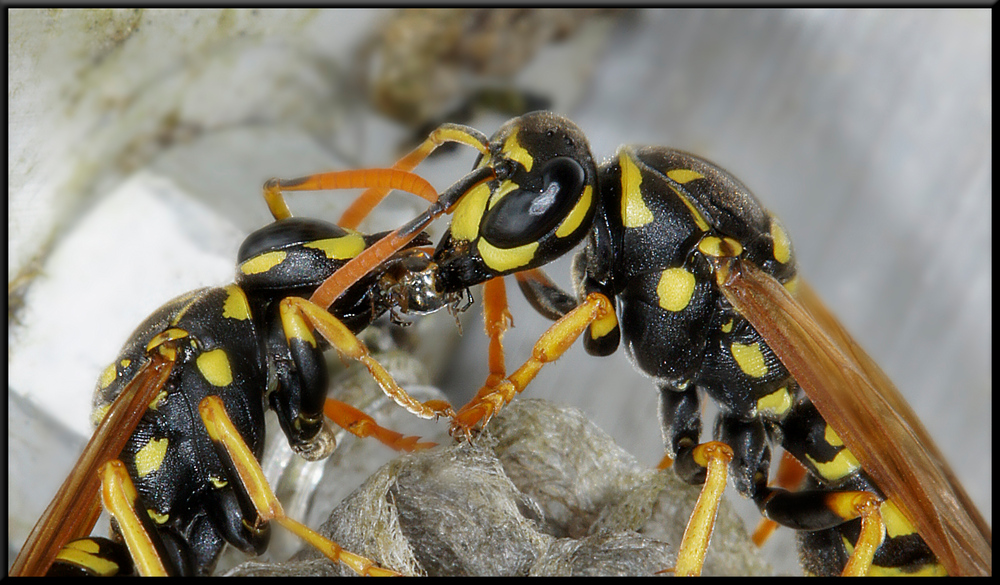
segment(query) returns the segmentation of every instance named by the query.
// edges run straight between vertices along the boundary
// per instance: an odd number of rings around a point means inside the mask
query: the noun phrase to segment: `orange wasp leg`
[[[877,496],[869,492],[857,491],[853,492],[834,492],[829,494],[826,501],[826,505],[847,521],[858,517],[862,520],[860,535],[843,570],[842,576],[863,576],[867,575],[872,566],[872,562],[876,551],[882,543],[886,534],[886,529],[881,517],[880,508],[882,502]]]
[[[386,192],[396,189],[415,194],[432,202],[437,199],[437,192],[431,184],[417,174],[397,169],[376,168],[336,171],[316,174],[288,180],[272,178],[263,185],[263,196],[275,220],[285,219],[292,216],[284,197],[285,191],[302,191],[335,190],[359,188],[386,189]]]
[[[707,476],[700,495],[687,525],[678,553],[675,575],[682,576],[695,576],[700,575],[714,527],[719,505],[725,489],[728,473],[728,466],[733,457],[733,450],[724,443],[713,441],[696,446],[692,453],[696,463],[708,469]]]
[[[548,329],[534,346],[531,357],[521,367],[491,390],[481,389],[477,396],[462,408],[452,420],[452,434],[459,431],[469,435],[472,428],[479,423],[487,424],[494,415],[517,394],[521,392],[536,375],[544,364],[557,360],[591,324],[614,315],[611,303],[605,296],[599,293],[591,293],[583,303],[568,313]]]
[[[392,165],[391,169],[403,171],[411,171],[440,146],[448,141],[472,146],[485,155],[489,154],[488,148],[489,144],[488,138],[478,130],[465,126],[453,124],[444,124],[431,132],[422,144]],[[391,189],[373,186],[359,196],[348,208],[343,214],[338,222],[341,227],[356,229],[362,220],[367,217],[383,198],[389,193]],[[435,198],[429,198],[429,202],[434,202]]]
[[[309,329],[314,328],[343,356],[359,361],[365,366],[387,396],[411,413],[422,418],[432,418],[443,415],[451,417],[454,413],[447,401],[431,400],[424,403],[413,398],[401,388],[378,361],[372,358],[364,344],[338,319],[321,307],[309,301],[296,297],[289,297],[282,300],[279,307],[284,331],[287,339],[298,338],[315,347],[317,342]]]
[[[360,575],[391,576],[399,573],[379,567],[370,559],[345,551],[337,544],[285,515],[280,503],[272,492],[257,461],[226,413],[224,405],[217,396],[208,396],[199,403],[199,412],[211,439],[227,453],[242,483],[261,518],[275,521],[317,549],[333,562],[343,563]]]
[[[369,415],[346,403],[331,399],[327,399],[324,406],[324,414],[336,424],[351,433],[360,438],[372,437],[394,450],[409,452],[431,448],[438,444],[433,442],[418,442],[421,437],[411,436],[405,436],[395,431],[381,426]]]

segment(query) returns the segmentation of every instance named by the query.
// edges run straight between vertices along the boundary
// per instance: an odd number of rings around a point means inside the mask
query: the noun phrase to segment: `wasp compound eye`
[[[493,245],[502,248],[511,248],[538,241],[559,224],[577,202],[584,186],[585,174],[583,167],[574,159],[566,157],[557,157],[546,162],[539,170],[541,177],[541,191],[517,188],[504,196],[483,218],[482,236]]]

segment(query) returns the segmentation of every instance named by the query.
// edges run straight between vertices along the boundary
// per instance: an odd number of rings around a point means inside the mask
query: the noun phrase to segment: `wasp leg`
[[[561,289],[539,268],[515,273],[514,276],[525,298],[538,313],[554,322],[576,307],[577,303],[574,297]]]
[[[118,460],[108,461],[101,469],[102,498],[105,508],[115,518],[139,574],[146,576],[167,576],[167,568],[152,536],[155,532],[151,528],[149,519],[136,511],[137,491],[123,463]]]
[[[397,573],[377,566],[370,559],[345,551],[337,544],[285,515],[279,501],[274,495],[256,459],[229,418],[221,399],[215,396],[208,396],[199,403],[199,412],[210,437],[219,450],[234,476],[239,477],[242,485],[261,518],[275,521],[313,546],[334,562],[343,563],[360,575],[396,575]]]
[[[391,169],[403,171],[411,171],[440,146],[445,143],[451,142],[469,145],[478,150],[485,155],[488,155],[489,140],[484,134],[470,127],[454,124],[444,124],[430,132],[425,140],[419,146],[392,165]],[[392,189],[381,187],[372,187],[360,195],[343,214],[338,222],[341,227],[355,229],[360,223]],[[435,199],[429,199],[432,203]]]
[[[585,302],[568,313],[548,329],[534,346],[531,357],[517,370],[493,389],[485,392],[481,389],[477,396],[462,408],[452,419],[452,435],[459,431],[469,436],[472,428],[479,423],[487,424],[494,415],[517,394],[521,392],[536,375],[544,364],[557,360],[591,324],[599,323],[608,318],[615,319],[613,308],[608,298],[601,294],[595,293],[588,296]]]
[[[715,441],[697,445],[691,451],[694,462],[707,469],[706,478],[700,495],[688,523],[679,548],[675,574],[683,576],[695,576],[700,575],[714,526],[719,506],[726,486],[728,466],[733,457],[733,450],[725,443]]]
[[[412,193],[433,202],[437,199],[437,191],[431,184],[418,175],[406,171],[395,169],[375,168],[326,172],[293,179],[284,180],[275,178],[268,180],[263,187],[263,196],[275,220],[285,219],[292,216],[284,197],[284,191],[307,191],[364,188],[383,189],[387,192],[396,189]]]
[[[786,450],[782,455],[775,477],[769,487],[777,487],[791,491],[797,490],[801,485],[808,471]],[[762,547],[778,527],[779,523],[764,517],[758,525],[751,537],[756,547]]]
[[[286,337],[291,345],[299,340],[315,348],[316,342],[309,328],[315,328],[342,355],[361,362],[369,371],[384,393],[395,402],[416,416],[429,419],[439,416],[453,416],[454,412],[448,402],[436,400],[421,402],[413,398],[401,388],[379,362],[371,357],[366,347],[343,323],[321,307],[309,301],[296,297],[287,297],[280,302],[280,311]]]
[[[348,404],[337,400],[327,399],[324,408],[324,412],[334,423],[360,438],[372,437],[391,448],[399,451],[410,452],[431,448],[438,444],[433,442],[418,442],[421,437],[411,436],[405,436],[397,432],[379,425],[372,417]]]

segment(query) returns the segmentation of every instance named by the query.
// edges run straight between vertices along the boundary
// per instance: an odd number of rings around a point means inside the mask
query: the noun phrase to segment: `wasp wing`
[[[174,362],[163,357],[157,352],[143,365],[110,406],[71,472],[44,513],[32,530],[10,570],[9,575],[45,575],[60,549],[69,541],[89,535],[101,512],[99,497],[100,483],[98,471],[103,464],[118,457],[149,405],[167,380]]]
[[[727,299],[762,335],[819,410],[884,493],[895,501],[951,575],[991,574],[991,530],[964,491],[918,418],[882,370],[852,339],[806,284],[800,282],[795,297],[779,282],[755,266],[735,258],[716,259],[716,280]]]

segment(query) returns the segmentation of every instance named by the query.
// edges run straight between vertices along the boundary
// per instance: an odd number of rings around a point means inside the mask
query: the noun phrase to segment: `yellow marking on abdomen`
[[[203,377],[211,384],[218,387],[222,387],[230,385],[233,380],[229,359],[224,350],[220,348],[202,353],[196,359],[196,364]]]
[[[157,439],[152,439],[135,454],[134,460],[137,473],[140,478],[145,476],[159,468],[164,459],[169,442],[167,438]]]
[[[785,264],[791,259],[791,243],[787,234],[778,220],[772,216],[770,231],[773,243],[773,255],[778,262]]]
[[[729,348],[735,360],[742,371],[747,375],[754,378],[760,378],[764,376],[768,373],[768,368],[761,350],[759,343],[748,344],[746,345],[733,342]]]
[[[677,312],[686,308],[691,300],[696,284],[695,275],[683,268],[670,268],[663,271],[657,286],[657,295],[660,307],[668,311]]]

